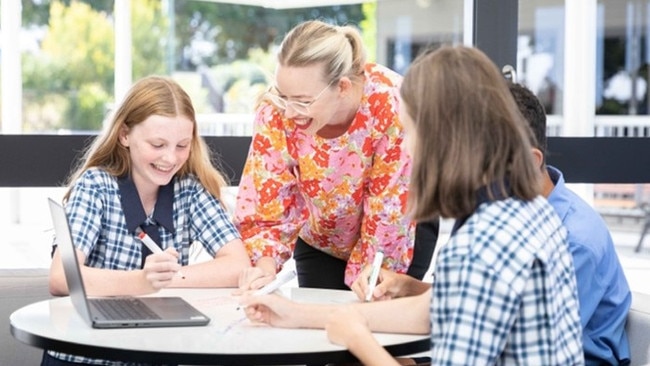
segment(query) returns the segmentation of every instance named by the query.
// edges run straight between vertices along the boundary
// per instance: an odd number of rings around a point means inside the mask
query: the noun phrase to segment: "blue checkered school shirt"
[[[566,231],[552,208],[542,196],[528,202],[510,198],[482,203],[451,236],[448,244],[441,248],[436,264],[430,312],[432,327],[432,365],[580,365],[584,364],[581,340],[581,330],[576,283],[572,260],[566,240]]]
[[[119,270],[139,269],[141,265],[141,243],[136,237],[134,232],[128,228],[120,200],[120,191],[117,178],[98,168],[92,168],[83,173],[74,185],[69,199],[65,206],[74,243],[86,256],[85,265],[92,267]],[[180,179],[175,177],[173,181],[172,214],[173,229],[164,224],[159,226],[160,244],[163,249],[173,246],[180,255],[181,265],[188,265],[190,244],[195,241],[200,242],[210,256],[214,257],[219,249],[227,243],[240,237],[230,218],[217,199],[204,189],[195,177],[190,176]],[[55,357],[68,361],[97,365],[135,365],[137,364],[94,359],[52,352],[49,353]]]

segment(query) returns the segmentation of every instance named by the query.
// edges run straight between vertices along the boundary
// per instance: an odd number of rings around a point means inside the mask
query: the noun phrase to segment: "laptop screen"
[[[86,295],[77,255],[76,250],[73,244],[67,217],[64,207],[48,197],[48,201],[54,226],[57,246],[61,257],[71,300],[78,313],[91,325],[91,317],[88,305],[86,302]]]

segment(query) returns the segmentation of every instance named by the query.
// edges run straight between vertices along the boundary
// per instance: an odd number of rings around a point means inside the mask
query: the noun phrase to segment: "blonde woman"
[[[361,36],[353,26],[335,26],[319,21],[308,21],[298,25],[287,34],[280,47],[273,85],[256,111],[254,136],[239,188],[236,206],[236,222],[255,267],[243,273],[240,283],[241,289],[256,289],[271,281],[286,262],[293,257],[297,268],[299,286],[355,290],[363,298],[359,284],[368,281],[362,271],[380,250],[384,255],[383,268],[421,278],[428,268],[437,236],[437,221],[420,227],[414,248],[415,225],[405,214],[411,161],[407,153],[402,149],[403,129],[398,116],[400,75],[383,66],[367,62]]]

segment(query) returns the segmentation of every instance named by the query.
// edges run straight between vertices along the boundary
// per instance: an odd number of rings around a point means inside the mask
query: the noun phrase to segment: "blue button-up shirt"
[[[578,287],[581,321],[583,328],[583,346],[587,365],[624,365],[629,363],[630,354],[625,325],[631,302],[631,293],[608,229],[601,216],[587,203],[576,194],[567,188],[561,172],[553,167],[546,167],[555,186],[548,198],[549,202],[557,212],[568,232],[569,249],[573,257]]]

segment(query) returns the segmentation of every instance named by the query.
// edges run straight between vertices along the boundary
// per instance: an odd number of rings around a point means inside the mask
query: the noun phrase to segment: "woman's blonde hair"
[[[345,26],[336,26],[317,20],[310,20],[299,24],[287,33],[280,46],[277,57],[278,63],[286,67],[305,67],[322,63],[324,72],[320,77],[328,84],[332,84],[344,77],[348,77],[354,83],[363,83],[363,75],[366,62],[366,53],[361,35],[355,27],[349,25]],[[267,98],[268,93],[276,93],[275,88],[271,87],[257,99],[257,107],[264,101],[272,104],[272,100]]]
[[[145,120],[152,115],[171,117],[183,116],[189,119],[194,124],[190,153],[188,159],[178,172],[176,176],[183,177],[193,173],[208,192],[218,198],[221,198],[221,188],[227,184],[223,176],[213,165],[209,148],[198,134],[196,118],[194,108],[190,98],[180,85],[170,78],[161,76],[148,76],[137,81],[130,89],[120,107],[115,111],[110,124],[93,142],[85,152],[75,171],[71,174],[68,180],[68,190],[63,199],[68,200],[74,182],[88,169],[94,167],[101,168],[116,177],[122,177],[128,175],[131,169],[131,162],[128,149],[119,142],[120,133],[124,128],[129,129]]]
[[[280,47],[278,55],[278,61],[280,65],[290,67],[304,67],[319,63],[324,64],[323,80],[327,83],[336,81],[345,76],[354,81],[361,80],[366,62],[366,53],[360,33],[354,26],[334,26],[318,20],[311,20],[299,24],[286,35]]]
[[[409,197],[409,206],[415,220],[423,220],[438,216],[457,218],[467,216],[475,210],[477,203],[477,191],[483,187],[488,187],[487,193],[490,200],[511,194],[522,200],[530,200],[540,193],[540,181],[533,161],[530,142],[530,130],[520,113],[508,89],[506,81],[491,60],[477,48],[460,47],[444,47],[418,57],[409,68],[401,85],[402,106],[414,122],[415,147]]]

